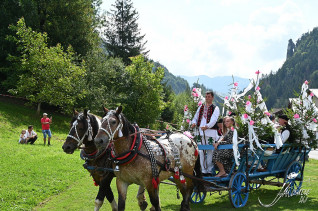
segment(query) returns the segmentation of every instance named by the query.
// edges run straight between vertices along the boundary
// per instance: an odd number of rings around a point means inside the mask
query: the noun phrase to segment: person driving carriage
[[[214,97],[214,93],[211,91],[207,91],[205,97],[205,104],[203,104],[198,108],[194,117],[192,123],[191,127],[193,128],[197,126],[199,128],[201,139],[201,145],[209,145],[209,139],[217,140],[218,136],[217,129],[217,122],[220,112],[219,107],[212,104]],[[212,176],[212,171],[213,165],[212,160],[212,156],[213,150],[200,150],[200,162],[202,170],[203,176]]]
[[[223,120],[223,138],[221,138],[215,143],[213,145],[215,149],[213,153],[213,163],[215,163],[219,169],[219,173],[215,176],[218,177],[226,177],[227,175],[230,171],[233,164],[233,157],[234,157],[233,153],[233,149],[223,149],[221,150],[216,148],[220,145],[231,144],[233,144],[233,138],[234,130],[233,128],[235,124],[235,121],[233,117],[225,117]]]

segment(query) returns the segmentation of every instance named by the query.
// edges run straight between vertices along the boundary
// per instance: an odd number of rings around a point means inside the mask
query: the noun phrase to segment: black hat
[[[216,122],[219,123],[223,123],[223,118],[221,118]]]
[[[288,115],[280,115],[277,117],[285,120],[288,121],[290,119],[286,116]]]

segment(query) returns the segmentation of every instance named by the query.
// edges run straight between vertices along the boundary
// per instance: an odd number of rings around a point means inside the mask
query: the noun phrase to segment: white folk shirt
[[[284,144],[289,137],[290,135],[290,131],[288,130],[284,130],[281,134],[282,143]]]
[[[29,133],[28,129],[26,132],[27,138],[31,137],[35,135],[37,135],[36,132],[35,133],[33,129],[30,133]]]
[[[218,105],[217,107],[216,105],[212,115],[209,123],[207,123],[207,119],[205,118],[204,111],[203,112],[201,120],[199,129],[201,137],[202,135],[203,137],[203,132],[201,128],[202,127],[207,126],[208,128],[212,128],[216,123],[218,119],[220,112]],[[217,138],[218,137],[217,130],[215,129],[206,129],[205,131],[205,135],[206,137],[210,137]],[[193,124],[194,122],[196,125],[199,117],[200,109],[202,105],[197,109],[197,111],[191,123]],[[206,108],[206,105],[205,106]]]

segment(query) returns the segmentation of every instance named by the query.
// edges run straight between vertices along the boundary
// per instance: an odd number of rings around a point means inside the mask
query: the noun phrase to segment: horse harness
[[[76,126],[78,125],[78,119],[79,121],[82,115],[83,117],[83,114],[79,114],[76,120],[74,121],[69,133],[70,134],[66,137],[69,137],[77,141],[78,143],[78,147],[82,145],[83,141],[86,136],[88,137],[88,141],[92,141],[93,140],[92,136],[93,137],[92,127],[90,123],[90,119],[88,116],[86,120],[87,120],[88,126],[86,131],[82,138],[80,140]],[[70,135],[71,132],[74,127],[75,132],[77,137]]]

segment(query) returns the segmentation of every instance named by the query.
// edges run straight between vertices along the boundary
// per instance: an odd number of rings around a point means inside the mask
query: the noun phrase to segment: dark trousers
[[[33,137],[35,138],[30,138],[28,141],[28,143],[32,144],[37,140],[37,136]]]

